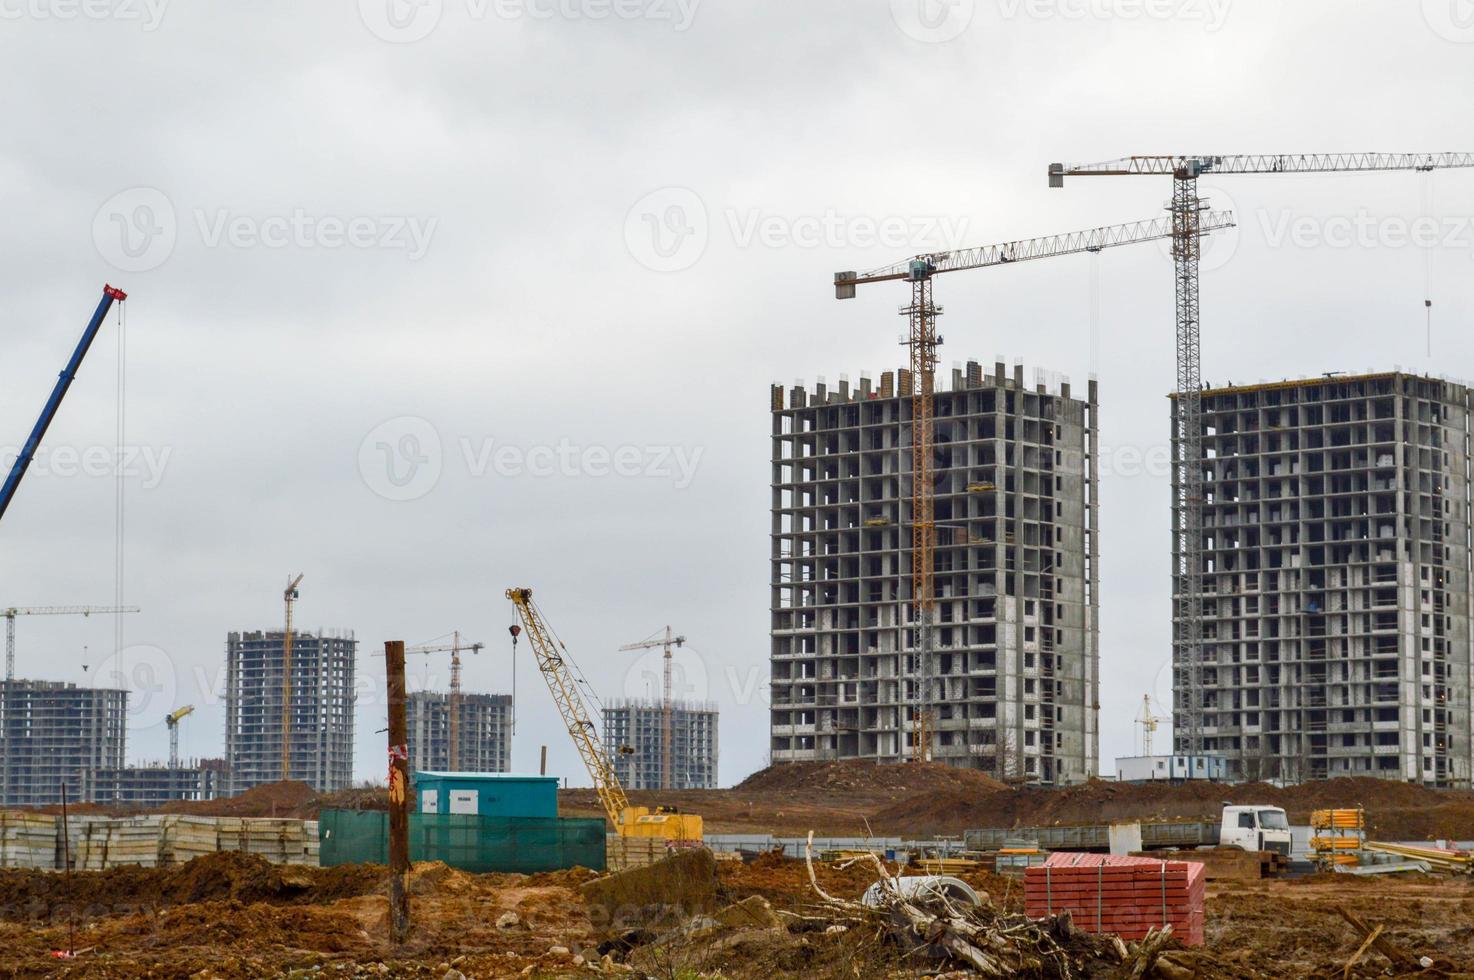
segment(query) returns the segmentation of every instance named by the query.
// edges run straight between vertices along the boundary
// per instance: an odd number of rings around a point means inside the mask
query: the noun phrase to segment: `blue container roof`
[[[414,775],[414,779],[484,781],[545,782],[559,783],[558,777],[531,774],[469,772],[417,771]]]

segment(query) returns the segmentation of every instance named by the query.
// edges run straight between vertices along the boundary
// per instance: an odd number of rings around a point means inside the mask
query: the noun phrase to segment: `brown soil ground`
[[[758,773],[728,790],[630,794],[637,806],[664,803],[703,815],[710,833],[766,833],[798,837],[813,829],[820,834],[900,836],[957,835],[970,828],[1090,823],[1127,819],[1216,819],[1225,800],[1282,805],[1295,823],[1307,823],[1311,810],[1328,807],[1365,807],[1373,836],[1403,840],[1474,839],[1474,792],[1435,790],[1403,783],[1363,778],[1329,780],[1283,789],[1263,784],[1124,784],[1096,780],[1063,790],[1005,786],[979,773],[937,765],[921,766],[843,762],[778,766]],[[559,797],[565,816],[597,816],[601,811],[593,790],[568,790]]]
[[[462,874],[440,865],[417,865],[410,880],[414,936],[399,950],[387,943],[387,903],[383,868],[287,869],[287,884],[273,882],[259,869],[205,857],[184,868],[134,872],[125,883],[112,873],[78,873],[70,887],[86,902],[122,887],[147,900],[133,909],[99,904],[37,917],[25,904],[36,892],[26,872],[0,871],[0,977],[142,977],[240,980],[263,977],[442,977],[453,967],[469,978],[588,976],[573,960],[577,954],[599,963],[601,942],[577,889],[593,875],[583,870],[535,876]],[[1439,879],[1367,880],[1330,876],[1299,880],[1216,884],[1210,889],[1206,948],[1174,954],[1204,979],[1337,976],[1361,939],[1334,911],[1343,906],[1375,926],[1404,951],[1449,962],[1455,974],[1474,972],[1474,883]],[[783,933],[748,929],[690,942],[671,940],[640,948],[628,958],[646,976],[772,980],[776,977],[871,978],[917,976],[922,965],[854,933],[833,936],[797,929]],[[812,916],[820,912],[803,863],[769,856],[751,864],[719,863],[717,891],[724,903],[760,894],[781,910]],[[857,898],[874,876],[863,868],[816,868],[821,887],[838,897]],[[983,874],[972,882],[1007,909],[1021,905],[1017,883]],[[1384,975],[1388,962],[1372,952],[1351,974],[1361,978]],[[517,925],[498,929],[497,920],[507,912],[517,912]],[[75,948],[74,958],[58,959],[52,951]]]
[[[1474,792],[1434,790],[1405,783],[1365,778],[1328,780],[1282,789],[1264,784],[1125,784],[1096,780],[1062,790],[1007,786],[979,772],[938,765],[877,765],[860,761],[771,766],[727,790],[629,793],[634,805],[669,805],[703,816],[709,833],[768,833],[780,836],[802,836],[811,830],[831,836],[954,836],[972,828],[1071,824],[1132,819],[1216,819],[1225,800],[1284,806],[1294,823],[1306,823],[1312,809],[1364,806],[1372,837],[1401,840],[1474,839]],[[223,816],[271,816],[315,819],[323,808],[384,809],[388,805],[383,789],[362,788],[318,795],[306,783],[279,783],[255,788],[235,798],[198,803],[172,803],[158,811]],[[564,816],[598,817],[604,812],[592,788],[561,791],[560,808]],[[138,812],[96,807],[74,807],[73,812]]]

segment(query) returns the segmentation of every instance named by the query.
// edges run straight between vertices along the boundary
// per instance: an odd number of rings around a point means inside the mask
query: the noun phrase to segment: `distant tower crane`
[[[169,734],[169,768],[177,768],[179,764],[178,741],[178,727],[181,720],[195,711],[195,706],[187,705],[168,714],[165,719]]]
[[[290,779],[292,721],[291,712],[291,680],[293,641],[293,614],[294,604],[300,598],[299,586],[305,574],[298,574],[284,590],[285,618],[282,677],[281,758],[281,779],[285,781]]]
[[[462,668],[460,653],[465,649],[475,655],[485,648],[483,643],[462,644],[460,632],[455,631],[452,644],[418,646],[405,650],[410,654],[426,654],[451,653],[450,693],[448,703],[449,725],[449,742],[448,765],[451,771],[460,771],[460,722],[462,698],[461,676]]]
[[[925,254],[894,265],[864,273],[840,272],[833,276],[837,299],[854,299],[857,285],[900,280],[912,284],[912,302],[899,311],[909,323],[910,390],[897,393],[911,398],[912,452],[912,601],[916,635],[916,678],[914,692],[912,761],[931,761],[935,729],[933,681],[934,552],[936,531],[932,449],[937,348],[944,342],[935,325],[944,310],[932,301],[932,279],[937,274],[1008,265],[1023,261],[1098,252],[1108,248],[1170,238],[1174,233],[1173,223],[1165,218],[963,250]],[[1204,233],[1233,226],[1232,214],[1199,215],[1199,230]]]
[[[0,609],[0,614],[6,621],[6,665],[5,680],[13,680],[15,676],[15,621],[18,616],[61,615],[78,615],[82,616],[139,613],[140,609],[136,607],[111,607],[72,606],[68,607],[10,608]]]
[[[1078,165],[1050,164],[1049,187],[1062,188],[1065,176],[1172,176],[1174,190],[1170,206],[1176,291],[1176,432],[1179,445],[1174,463],[1174,532],[1178,545],[1177,584],[1174,615],[1175,648],[1183,662],[1177,668],[1178,741],[1186,754],[1193,758],[1203,753],[1203,531],[1204,523],[1202,391],[1199,273],[1206,204],[1199,196],[1198,179],[1205,175],[1282,174],[1403,171],[1430,172],[1439,169],[1474,167],[1474,153],[1397,154],[1355,153],[1333,154],[1196,156],[1160,155],[1136,156],[1103,163]]]
[[[625,645],[618,648],[621,652],[663,649],[662,725],[661,774],[660,790],[671,789],[672,749],[672,673],[673,649],[683,646],[687,639],[683,636],[675,636],[668,624],[664,629],[663,637]]]
[[[1143,756],[1150,757],[1153,753],[1153,741],[1155,733],[1162,722],[1171,720],[1170,716],[1160,716],[1154,713],[1151,697],[1149,693],[1143,697],[1143,703],[1140,714],[1134,719],[1136,723],[1142,726],[1142,734]]]

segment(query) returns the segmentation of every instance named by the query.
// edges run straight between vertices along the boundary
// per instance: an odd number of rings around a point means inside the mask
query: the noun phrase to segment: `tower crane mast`
[[[672,680],[673,648],[678,648],[685,644],[686,637],[674,635],[671,627],[666,625],[663,638],[624,645],[618,648],[621,652],[640,651],[652,649],[663,649],[662,728],[662,742],[661,751],[662,767],[660,789],[671,789],[672,752]]]
[[[293,616],[294,605],[300,596],[299,586],[305,575],[300,574],[290,580],[283,594],[285,609],[285,627],[283,648],[281,737],[281,780],[290,780],[291,742],[292,731],[291,700],[292,689],[291,676],[294,635]]]
[[[1265,175],[1408,171],[1427,172],[1443,169],[1474,167],[1474,153],[1369,153],[1197,155],[1144,155],[1091,164],[1050,164],[1048,171],[1049,187],[1062,189],[1066,177],[1166,175],[1174,179],[1170,215],[1176,301],[1176,390],[1174,423],[1178,446],[1174,461],[1174,533],[1178,544],[1174,603],[1175,697],[1175,739],[1190,758],[1203,754],[1203,534],[1204,524],[1202,388],[1199,273],[1207,205],[1199,195],[1198,179],[1212,175]]]
[[[893,265],[863,273],[839,272],[833,276],[837,299],[854,299],[858,285],[894,281],[908,281],[912,287],[911,303],[899,311],[908,321],[909,335],[905,343],[910,352],[911,390],[897,393],[911,400],[912,455],[912,601],[916,635],[916,677],[913,695],[912,761],[931,761],[935,728],[933,678],[933,618],[935,614],[935,491],[933,471],[935,380],[938,347],[944,342],[936,327],[943,310],[933,302],[932,279],[939,274],[1009,265],[1020,262],[1084,253],[1097,253],[1109,248],[1171,238],[1175,227],[1170,219],[1157,219],[974,248],[923,254]],[[1198,215],[1201,233],[1234,226],[1231,213]]]
[[[448,735],[449,739],[448,764],[451,771],[460,771],[460,729],[462,697],[462,663],[459,655],[464,649],[475,655],[485,648],[483,643],[462,644],[460,632],[455,630],[453,642],[448,645],[425,645],[406,649],[407,654],[426,654],[451,653],[450,693],[448,704]]]

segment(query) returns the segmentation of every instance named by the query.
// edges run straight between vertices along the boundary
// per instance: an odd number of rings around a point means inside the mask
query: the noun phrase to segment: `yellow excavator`
[[[532,590],[524,588],[507,589],[506,596],[516,607],[521,626],[511,626],[514,648],[518,636],[525,629],[539,667],[562,717],[566,728],[587,769],[608,818],[619,835],[682,842],[700,842],[703,836],[703,819],[698,815],[681,813],[672,807],[635,807],[631,805],[598,734],[578,684],[566,661],[561,643],[555,640],[542,615],[532,601]]]

